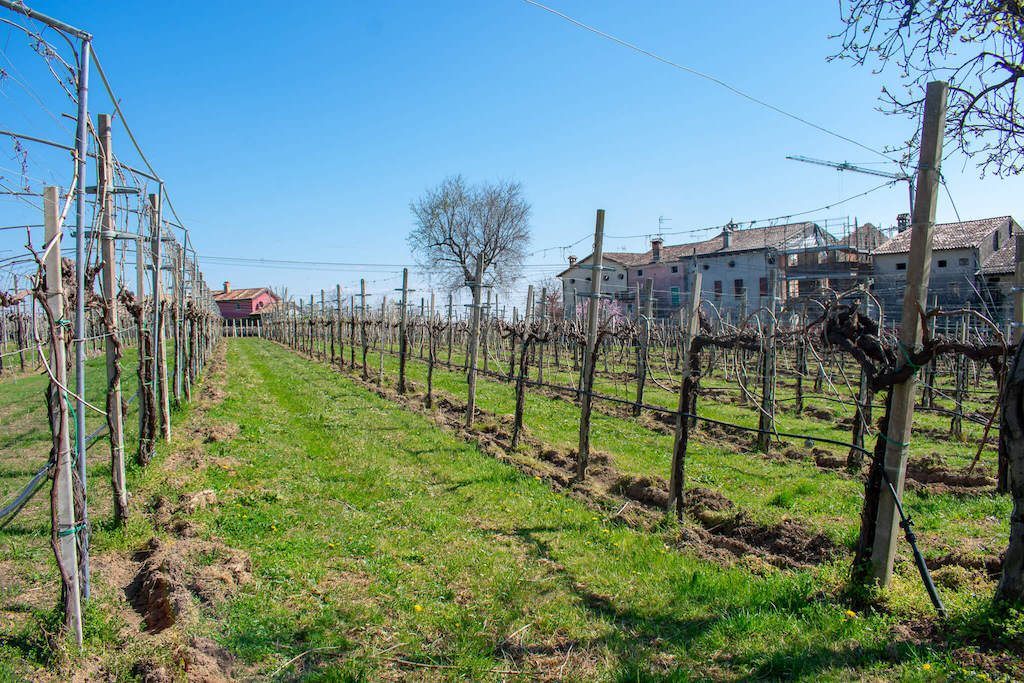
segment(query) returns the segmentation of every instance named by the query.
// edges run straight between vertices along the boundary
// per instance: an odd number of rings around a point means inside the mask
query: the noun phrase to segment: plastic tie
[[[58,537],[65,537],[77,534],[80,531],[84,530],[86,527],[86,523],[79,523],[71,527],[58,531]]]

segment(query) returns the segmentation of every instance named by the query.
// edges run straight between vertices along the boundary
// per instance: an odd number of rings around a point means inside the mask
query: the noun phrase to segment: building
[[[229,281],[225,281],[223,290],[214,293],[213,297],[220,311],[222,318],[229,320],[237,320],[254,321],[273,308],[279,301],[278,297],[267,287],[232,289]]]
[[[689,297],[687,268],[696,265],[702,275],[702,296],[721,310],[736,314],[755,311],[763,305],[769,296],[771,277],[777,277],[779,304],[793,297],[811,295],[829,285],[829,253],[837,248],[837,239],[814,223],[803,222],[790,224],[742,229],[730,224],[714,237],[702,241],[676,245],[665,245],[661,237],[653,239],[649,250],[641,253],[625,252],[610,252],[603,255],[602,292],[617,300],[628,313],[635,313],[645,287],[651,287],[655,317],[666,317],[678,311]],[[591,287],[592,256],[581,259],[570,257],[568,268],[558,275],[562,282],[565,309],[568,316],[579,309]],[[786,275],[802,266],[805,271],[799,279],[789,279]]]
[[[1014,299],[1012,290],[1015,285],[1015,278],[1017,255],[1016,238],[1009,240],[983,262],[978,274],[981,294],[994,320],[1002,322],[1012,321],[1014,313]]]
[[[1014,270],[1005,263],[1012,262],[1015,237],[1022,229],[1011,216],[998,217],[934,225],[929,291],[928,307],[958,308],[967,305],[984,308],[994,315],[999,313],[992,309],[994,295],[998,295],[1001,307],[1009,293],[1006,275]],[[897,320],[901,318],[912,230],[905,229],[874,251],[874,293],[883,305],[886,320]]]

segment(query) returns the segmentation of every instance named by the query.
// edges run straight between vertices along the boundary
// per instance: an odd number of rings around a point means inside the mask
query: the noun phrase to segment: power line
[[[894,164],[899,162],[882,152],[856,140],[804,118],[745,92],[719,78],[673,61],[599,29],[534,0],[522,0],[528,4],[534,6],[558,17],[578,27],[674,68],[714,83],[738,96],[833,137],[840,139],[886,159]]]

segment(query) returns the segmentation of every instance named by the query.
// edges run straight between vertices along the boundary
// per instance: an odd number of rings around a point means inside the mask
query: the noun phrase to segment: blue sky
[[[805,211],[876,186],[882,180],[786,161],[786,154],[877,164],[882,158],[768,111],[709,83],[622,48],[518,0],[411,2],[260,2],[89,3],[39,0],[32,6],[93,32],[99,55],[144,150],[157,168],[201,252],[208,255],[384,264],[412,263],[404,240],[411,224],[408,202],[450,173],[474,180],[517,179],[533,205],[533,250],[574,243],[592,230],[595,208],[607,210],[607,249],[644,248],[644,238],[617,237],[656,233],[659,215],[671,218],[666,232]],[[839,28],[836,3],[787,0],[771,3],[610,2],[551,0],[551,6],[675,61],[709,72],[761,98],[877,148],[904,140],[917,124],[876,112],[880,87],[896,77],[825,60],[837,47],[827,36]],[[371,292],[397,287],[392,268],[258,268],[208,263],[203,267],[212,283],[287,285],[295,293],[356,284],[361,270],[375,270]],[[1023,218],[1024,180],[979,179],[973,166],[954,156],[943,169],[963,218],[1010,214]],[[819,219],[848,216],[889,226],[907,205],[906,186],[899,185],[809,217]],[[66,126],[43,113],[37,122],[25,93],[7,83],[0,104],[22,98],[18,108],[0,106],[0,128],[67,138]],[[44,72],[25,68],[26,81],[56,109],[71,111]],[[530,281],[556,271],[567,252],[555,248],[531,257]],[[39,153],[33,156],[34,171],[64,176],[63,163]],[[1,25],[0,42],[11,61],[30,59]],[[0,167],[13,167],[9,142],[0,140]],[[955,218],[947,196],[939,201],[939,220]],[[110,110],[96,91],[96,111]],[[123,134],[114,145],[128,154]],[[6,200],[0,212],[17,213]],[[587,240],[571,251],[587,253]],[[424,273],[413,279],[425,291]]]

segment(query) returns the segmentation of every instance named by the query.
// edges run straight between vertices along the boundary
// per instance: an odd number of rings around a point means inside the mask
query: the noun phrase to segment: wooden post
[[[477,254],[474,279],[471,284],[473,297],[472,312],[472,320],[470,329],[468,363],[467,386],[467,402],[465,422],[467,428],[472,427],[475,414],[475,401],[477,361],[479,346],[481,315],[480,309],[482,281],[484,271],[482,254]]]
[[[913,212],[911,242],[899,342],[906,352],[918,348],[922,337],[920,310],[925,306],[931,265],[932,240],[946,116],[948,85],[940,80],[928,83],[924,111],[915,203]],[[906,382],[893,386],[891,396],[892,404],[887,433],[884,466],[898,496],[902,497],[917,383],[916,372]],[[872,575],[884,588],[890,584],[896,543],[898,518],[894,499],[885,485],[881,487],[871,555]]]
[[[149,200],[151,209],[150,218],[152,245],[153,271],[154,329],[156,371],[154,375],[158,384],[159,411],[159,424],[164,441],[169,443],[171,436],[170,411],[166,359],[166,349],[162,308],[162,225],[160,195],[150,193]]]
[[[387,322],[386,318],[387,302],[387,298],[385,294],[382,298],[381,309],[379,347],[378,386],[383,386],[384,362],[384,347]]]
[[[360,297],[361,301],[360,308],[360,331],[362,351],[362,376],[364,380],[368,378],[367,358],[368,348],[368,343],[366,331],[367,318],[366,313],[366,298],[365,279],[360,278]]]
[[[121,390],[121,344],[119,328],[116,271],[115,227],[114,215],[112,138],[109,114],[99,114],[97,123],[100,152],[97,160],[98,194],[101,212],[100,226],[102,269],[102,282],[104,305],[106,368],[108,387],[106,395],[107,426],[108,424],[115,524],[121,524],[128,516],[128,504],[125,474],[123,420]]]
[[[73,630],[78,646],[82,645],[81,595],[77,545],[78,541],[78,529],[74,498],[71,443],[67,410],[60,406],[68,400],[61,386],[67,386],[66,356],[66,326],[62,323],[65,311],[60,249],[61,235],[59,228],[59,191],[57,187],[45,187],[44,192],[44,226],[47,251],[45,261],[47,306],[53,317],[52,325],[54,332],[50,354],[50,369],[55,380],[50,382],[48,398],[51,408],[51,429],[56,438],[57,461],[54,473],[54,487],[57,529],[53,530],[52,541],[64,582],[63,588],[65,624]]]
[[[181,330],[182,326],[181,313],[181,290],[182,286],[181,273],[181,263],[184,259],[183,248],[175,244],[170,260],[172,265],[172,301],[171,305],[173,326],[174,348],[174,371],[172,381],[172,394],[175,406],[180,406],[181,400],[181,354],[183,346]]]
[[[350,334],[349,352],[350,360],[349,365],[350,369],[355,367],[356,326],[354,295],[350,295],[350,303],[349,308],[350,314],[349,318],[350,326],[349,330]],[[339,334],[341,330],[340,323],[339,323]],[[341,315],[339,310],[339,317]],[[342,365],[344,364],[342,358]]]
[[[590,298],[588,304],[587,334],[582,373],[581,414],[577,455],[577,480],[581,481],[585,479],[589,458],[590,418],[591,414],[593,375],[594,375],[600,294],[603,268],[603,237],[605,214],[604,209],[598,209],[596,216],[594,244],[592,262],[589,266],[592,270]]]
[[[401,295],[401,306],[399,322],[399,377],[398,390],[400,394],[406,393],[406,376],[407,348],[408,344],[407,333],[408,281],[408,268],[403,268]]]
[[[871,422],[873,396],[867,374],[861,365],[859,376],[859,386],[856,411],[854,421],[852,439],[854,447],[849,450],[847,458],[847,468],[852,471],[859,471],[863,462],[863,450],[865,443],[865,435]],[[867,295],[865,290],[860,303],[860,309],[863,316],[868,314]]]
[[[759,431],[757,441],[758,449],[767,454],[770,450],[772,434],[775,429],[774,411],[775,407],[776,371],[776,330],[777,278],[778,270],[777,263],[769,263],[768,280],[769,294],[767,304],[769,311],[765,341],[762,368],[762,399],[759,418]],[[776,259],[781,257],[775,254]]]
[[[692,342],[699,332],[699,309],[701,301],[702,276],[694,259],[688,279],[689,283],[690,299],[687,307],[680,311],[680,321],[682,336],[682,374],[678,399],[670,477],[668,507],[670,513],[674,508],[677,519],[682,519],[685,501],[685,464],[691,420],[687,417],[694,403],[694,367],[700,362],[692,355]]]
[[[491,300],[492,296],[492,290],[488,288],[486,304],[483,310],[483,319],[481,336],[482,340],[483,370],[485,374],[489,371],[489,333],[490,323],[492,316]]]
[[[636,402],[633,408],[633,416],[641,416],[646,380],[648,372],[648,358],[651,328],[651,319],[653,315],[653,279],[647,278],[643,285],[643,295],[641,300],[640,289],[638,284],[637,305],[637,317],[640,324],[640,335],[637,346],[636,369]],[[644,308],[641,314],[641,304]]]
[[[536,358],[537,356],[537,382],[542,385],[544,381],[543,373],[544,367],[544,352],[545,342],[541,342],[537,347]],[[547,292],[546,287],[542,287],[541,296],[540,316],[539,317],[542,329],[546,329],[547,311]]]
[[[145,328],[145,265],[144,256],[145,252],[143,227],[140,222],[136,243],[136,290],[138,306],[143,310],[137,326],[138,369],[139,417],[139,462],[146,463],[151,455],[152,444],[147,441],[149,413],[154,408],[148,398],[152,388],[149,384],[151,357],[151,335]]]
[[[453,339],[453,296],[450,292],[448,296],[447,317],[447,321],[448,325],[447,330],[447,358],[446,363],[450,368],[451,362]]]

